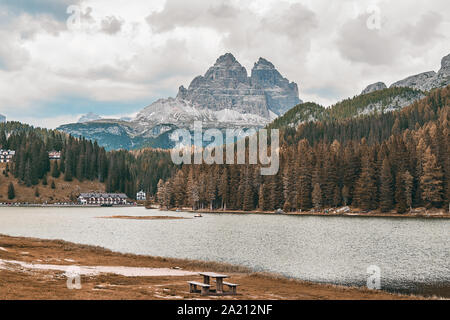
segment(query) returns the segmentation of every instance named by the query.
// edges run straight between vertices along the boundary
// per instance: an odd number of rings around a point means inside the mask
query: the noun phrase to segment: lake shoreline
[[[186,270],[190,272],[211,271],[229,274],[232,280],[240,284],[237,296],[228,296],[223,299],[299,300],[346,299],[371,300],[424,299],[416,296],[396,294],[362,288],[331,285],[302,281],[267,273],[254,273],[248,268],[221,263],[169,258],[155,257],[114,252],[104,248],[73,243],[60,240],[48,240],[0,235],[0,300],[17,299],[155,299],[159,300],[174,299],[192,299],[209,298],[189,293],[187,281],[198,280],[196,276],[157,276],[127,277],[115,274],[101,274],[93,276],[85,276],[81,278],[82,290],[69,290],[66,286],[66,279],[64,272],[52,270],[28,270],[12,262],[18,262],[30,264],[50,264],[58,266],[112,266],[143,268],[161,268],[175,270]]]
[[[264,211],[253,211],[231,210],[215,210],[201,209],[195,210],[184,208],[179,212],[192,213],[217,214],[255,215],[272,215],[277,216],[281,215],[286,216],[320,217],[334,217],[357,218],[388,218],[421,219],[450,219],[450,214],[446,213],[442,214],[433,212],[430,214],[407,214],[385,213],[363,213],[359,212],[343,213],[327,213],[319,212],[315,213],[309,212],[301,212],[279,213]],[[160,209],[156,207],[145,207],[150,210],[156,210],[177,212],[177,209]]]

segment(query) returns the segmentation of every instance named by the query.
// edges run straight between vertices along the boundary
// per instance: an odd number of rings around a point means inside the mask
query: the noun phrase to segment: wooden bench
[[[239,285],[240,284],[236,284],[227,282],[223,282],[223,284],[227,286],[231,289],[231,293],[234,295],[238,294],[237,293],[237,288]]]
[[[208,295],[209,293],[210,285],[194,281],[189,281],[190,289],[190,293],[201,293],[201,295]],[[201,291],[197,289],[197,287],[201,287]]]

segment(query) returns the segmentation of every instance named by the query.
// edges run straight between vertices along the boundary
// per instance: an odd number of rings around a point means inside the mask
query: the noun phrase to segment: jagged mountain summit
[[[438,72],[432,71],[424,72],[416,75],[410,76],[402,80],[396,82],[391,85],[390,88],[399,87],[406,87],[418,90],[425,91],[429,91],[437,88],[441,88],[446,86],[450,84],[450,54],[449,54],[441,59],[441,68]],[[360,94],[365,94],[376,91],[386,89],[386,85],[382,82],[378,82],[370,85]]]
[[[444,87],[450,84],[450,54],[442,58],[441,65],[441,69],[437,72],[431,71],[412,76],[400,81],[395,83],[390,87],[409,87],[420,90],[425,91],[429,91],[436,88]]]
[[[206,122],[247,124],[252,125],[258,124],[262,125],[283,114],[288,110],[301,102],[297,84],[290,82],[282,76],[270,62],[262,58],[255,64],[249,77],[245,68],[235,58],[232,54],[228,53],[217,59],[216,63],[202,76],[195,77],[188,88],[181,86],[176,98],[161,99],[144,109],[137,117],[137,121],[163,122],[175,124],[179,124],[179,121],[200,120],[204,119]]]
[[[194,121],[202,121],[205,128],[212,127],[220,129],[235,128],[263,127],[279,116],[285,114],[288,110],[302,102],[299,98],[299,90],[297,84],[290,81],[282,76],[272,63],[262,57],[255,63],[249,76],[245,67],[241,65],[230,52],[217,59],[214,65],[208,69],[204,75],[195,77],[187,88],[181,86],[176,97],[158,100],[142,110],[134,119],[127,121],[100,119],[92,119],[96,121],[59,126],[59,129],[74,135],[80,135],[96,140],[102,145],[110,149],[127,148],[134,148],[142,146],[162,147],[167,148],[171,147],[169,136],[172,131],[177,128],[192,128]]]

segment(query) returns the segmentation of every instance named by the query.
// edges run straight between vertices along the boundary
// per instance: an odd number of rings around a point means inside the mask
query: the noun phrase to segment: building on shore
[[[60,160],[61,158],[61,152],[57,151],[50,151],[49,154],[49,159],[52,160]]]
[[[141,201],[146,201],[146,194],[145,192],[141,190],[141,191],[138,192],[136,196],[136,200]]]
[[[81,193],[78,199],[78,203],[82,205],[126,205],[128,202],[128,198],[125,194],[119,193]]]
[[[0,123],[5,123],[6,121],[6,117],[4,115],[0,114]]]
[[[0,163],[10,163],[15,154],[15,151],[11,150],[6,150],[0,149]]]

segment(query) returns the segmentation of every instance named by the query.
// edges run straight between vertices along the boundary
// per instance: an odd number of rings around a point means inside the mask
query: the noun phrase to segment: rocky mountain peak
[[[441,63],[441,68],[437,74],[435,71],[430,71],[411,76],[406,78],[391,85],[391,87],[409,87],[415,89],[424,91],[428,91],[432,90],[436,88],[441,88],[446,86],[450,84],[450,54],[442,58]]]
[[[442,58],[441,64],[441,68],[439,72],[439,74],[443,75],[448,76],[450,75],[450,54]]]
[[[198,76],[193,79],[188,89],[180,86],[177,98],[199,109],[207,109],[213,111],[232,110],[244,114],[251,114],[270,119],[271,115],[270,110],[279,116],[302,101],[298,97],[298,88],[295,83],[291,83],[280,74],[272,63],[262,57],[256,62],[252,71],[251,77],[249,77],[247,71],[236,59],[231,53],[227,53],[218,58],[213,66],[208,69],[204,76]]]
[[[377,82],[377,83],[372,84],[368,86],[362,91],[361,95],[368,94],[372,92],[378,91],[381,90],[387,89],[387,87],[385,83],[381,82]]]
[[[207,71],[203,78],[211,82],[216,82],[222,86],[230,86],[228,85],[236,86],[240,83],[244,83],[247,82],[247,71],[236,59],[231,53],[227,53],[217,59],[216,63]],[[202,83],[202,79],[196,79],[192,82]]]
[[[222,65],[229,66],[237,63],[238,64],[240,65],[238,61],[236,59],[233,54],[229,53],[226,53],[218,58],[216,61],[215,65]]]
[[[258,61],[254,65],[253,70],[268,69],[275,69],[275,66],[269,61],[265,59],[260,57]]]
[[[179,87],[179,90],[177,95],[177,99],[185,99],[187,95],[188,91],[183,85]]]

